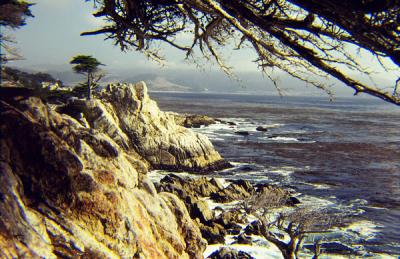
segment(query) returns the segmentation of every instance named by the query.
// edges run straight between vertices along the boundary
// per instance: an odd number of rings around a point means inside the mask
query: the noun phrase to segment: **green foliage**
[[[80,83],[73,88],[72,93],[71,95],[75,97],[82,98],[84,98],[87,94],[87,90],[88,86],[86,82],[84,83]],[[96,84],[92,83],[91,86],[91,91],[97,91],[99,88],[99,84]]]
[[[77,73],[84,74],[89,73],[94,73],[98,71],[100,65],[104,65],[95,58],[89,55],[78,55],[74,57],[71,59],[70,64],[74,65],[73,70]]]
[[[34,17],[32,13],[31,12],[30,7],[34,4],[23,1],[13,0],[2,0],[0,4],[0,26],[7,26],[13,28],[17,28],[21,26],[26,25],[26,21],[25,21],[27,17]]]
[[[35,89],[41,89],[42,87],[42,83],[44,82],[48,82],[52,84],[58,83],[62,86],[62,82],[57,80],[49,74],[40,72],[36,73],[29,73],[12,68],[8,67],[4,67],[3,71],[2,72],[2,77],[7,81],[13,82],[17,85],[23,87]]]
[[[70,62],[73,66],[73,70],[77,73],[82,74],[86,74],[87,76],[87,83],[85,84],[87,89],[87,95],[88,99],[91,99],[91,91],[93,86],[98,84],[96,83],[105,75],[101,73],[99,73],[100,71],[99,66],[104,65],[95,58],[89,55],[78,55],[74,57],[73,57],[71,61]]]
[[[332,87],[327,82],[327,77],[335,78],[354,90],[355,94],[365,93],[400,106],[400,79],[395,74],[393,85],[379,85],[375,82],[371,83],[355,78],[354,73],[376,80],[380,79],[366,67],[359,54],[365,51],[376,55],[375,64],[386,71],[397,71],[400,66],[400,29],[399,22],[400,0],[351,0],[347,1],[329,0],[204,0],[200,1],[186,0],[175,1],[167,0],[160,1],[154,0],[141,1],[135,0],[92,0],[95,10],[94,17],[108,21],[101,27],[94,31],[82,33],[82,35],[93,35],[104,34],[124,51],[134,49],[143,52],[146,56],[162,63],[164,58],[160,50],[160,43],[165,43],[186,53],[186,58],[200,65],[198,53],[208,61],[213,59],[228,76],[235,77],[231,67],[224,62],[228,58],[223,50],[232,47],[235,51],[242,48],[248,48],[253,50],[255,62],[262,73],[273,82],[281,94],[276,75],[276,69],[285,72],[291,76],[323,90],[332,95]],[[180,40],[182,35],[187,40]]]

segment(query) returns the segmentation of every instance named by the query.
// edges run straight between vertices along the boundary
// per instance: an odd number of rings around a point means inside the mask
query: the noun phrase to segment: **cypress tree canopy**
[[[82,33],[83,35],[104,34],[123,50],[131,48],[141,51],[151,58],[158,60],[162,59],[156,42],[164,42],[185,52],[188,58],[192,58],[194,53],[198,51],[207,58],[213,58],[227,74],[231,73],[230,67],[225,64],[221,49],[233,46],[238,49],[243,48],[251,48],[255,54],[255,61],[262,72],[269,77],[273,77],[273,68],[284,71],[290,75],[330,92],[330,87],[324,83],[327,77],[335,78],[354,90],[355,94],[363,92],[395,104],[400,105],[400,97],[397,87],[400,80],[395,79],[392,85],[378,85],[354,79],[354,72],[370,76],[371,72],[360,61],[357,50],[367,51],[373,54],[384,69],[388,69],[386,60],[391,61],[391,67],[398,70],[400,63],[400,0],[216,0],[87,0],[95,3],[96,11],[93,16],[106,19],[108,24],[95,31]],[[191,39],[190,43],[180,40],[180,34],[190,35]]]

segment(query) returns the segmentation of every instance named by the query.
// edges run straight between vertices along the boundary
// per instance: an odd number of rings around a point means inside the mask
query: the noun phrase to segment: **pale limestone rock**
[[[86,117],[91,117],[88,120],[92,128],[105,132],[110,131],[109,135],[117,139],[123,139],[126,143],[128,138],[131,146],[150,163],[155,168],[195,171],[204,171],[226,167],[227,164],[215,150],[208,138],[176,124],[174,115],[173,114],[160,111],[155,101],[151,100],[147,92],[147,88],[145,82],[140,82],[134,85],[132,84],[122,84],[108,87],[100,94],[99,99],[94,101],[88,108]],[[117,132],[117,128],[121,129],[124,132]]]
[[[138,147],[152,142],[151,137],[144,140],[144,134],[137,134],[146,144],[138,144],[131,139],[135,135],[129,125],[133,122],[138,124],[137,131],[149,131],[143,123],[151,123],[153,119],[137,111],[141,109],[161,120],[166,120],[155,107],[147,107],[146,90],[143,86],[137,91],[117,91],[111,97],[122,102],[116,106],[112,105],[111,99],[104,101],[96,100],[81,103],[86,119],[92,128],[88,128],[75,119],[65,114],[61,115],[44,104],[37,98],[17,98],[12,101],[0,100],[0,249],[6,258],[54,258],[58,257],[111,258],[201,258],[206,245],[198,228],[191,220],[185,206],[176,196],[169,194],[157,194],[152,183],[145,176],[149,163],[130,146]],[[178,145],[191,141],[170,136],[166,137],[157,136],[153,143],[164,141]],[[130,101],[135,109],[128,109],[125,114],[123,108],[116,109],[117,106],[123,106],[133,97],[143,101],[138,102]],[[164,128],[176,126],[163,122],[165,126],[160,127],[162,132],[169,132]],[[180,162],[190,158],[176,157]],[[87,116],[88,111],[93,111],[92,117]],[[191,148],[196,149],[195,143],[190,143]]]

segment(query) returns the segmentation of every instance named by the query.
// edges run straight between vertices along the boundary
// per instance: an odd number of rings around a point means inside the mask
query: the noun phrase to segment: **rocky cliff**
[[[206,245],[197,226],[192,222],[185,206],[175,195],[167,193],[158,193],[145,174],[149,168],[166,168],[199,171],[222,167],[226,165],[207,138],[175,124],[173,117],[160,111],[155,102],[149,98],[145,83],[133,85],[110,86],[95,99],[88,101],[75,101],[65,106],[55,109],[33,96],[8,94],[0,96],[0,257],[11,258],[19,257],[32,258],[80,257],[95,258],[201,258]]]

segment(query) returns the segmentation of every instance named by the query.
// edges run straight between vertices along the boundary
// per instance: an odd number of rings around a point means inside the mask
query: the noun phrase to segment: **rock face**
[[[245,252],[241,251],[238,251],[227,247],[223,247],[221,248],[210,255],[207,259],[252,259],[253,257],[249,254]]]
[[[201,170],[223,164],[223,160],[205,137],[173,124],[173,118],[166,116],[148,96],[143,82],[133,86],[111,87],[100,95],[101,99],[77,102],[71,106],[62,108],[63,114],[52,109],[38,98],[19,96],[0,97],[0,247],[1,255],[7,258],[36,258],[76,257],[93,258],[201,258],[206,244],[197,225],[192,221],[183,202],[171,193],[157,193],[153,184],[148,180],[146,173],[149,167]]]
[[[195,115],[191,114],[187,115],[182,114],[170,113],[174,116],[176,124],[183,126],[187,128],[199,128],[202,126],[208,126],[216,123],[215,119],[205,115]]]
[[[227,167],[228,163],[224,161],[212,145],[208,138],[176,124],[173,115],[160,111],[155,101],[151,100],[148,95],[146,86],[144,82],[140,82],[135,85],[111,85],[101,92],[98,100],[94,100],[90,105],[86,105],[84,113],[87,118],[91,128],[103,131],[117,140],[117,142],[125,147],[130,147],[134,149],[151,164],[153,168],[160,169],[182,170],[189,171],[206,171],[220,169]]]

